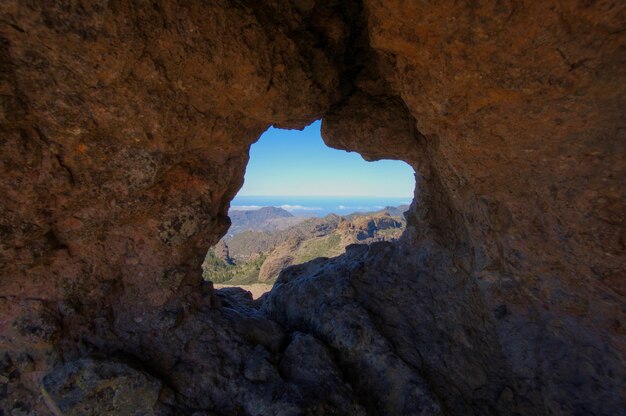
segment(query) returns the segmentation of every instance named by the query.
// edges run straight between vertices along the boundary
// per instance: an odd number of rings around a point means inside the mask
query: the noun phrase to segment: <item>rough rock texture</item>
[[[81,359],[65,364],[56,368],[43,379],[42,395],[50,409],[65,415],[139,414],[144,415],[155,415],[154,410],[157,406],[161,383],[143,372],[137,371],[122,363],[107,361],[100,363],[91,359]]]
[[[613,415],[623,413],[626,345],[624,263],[624,161],[626,90],[626,4],[608,1],[313,1],[50,1],[7,0],[0,3],[0,385],[0,409],[4,414],[53,415],[80,393],[86,407],[102,380],[162,387],[155,404],[151,392],[142,404],[158,414],[234,415],[365,414],[496,414]],[[323,119],[323,136],[330,146],[359,152],[367,159],[393,158],[408,161],[416,170],[416,198],[408,214],[408,229],[400,243],[352,247],[343,257],[315,262],[287,270],[261,307],[243,295],[219,294],[200,283],[200,264],[207,248],[226,233],[228,204],[242,184],[249,146],[270,125],[299,128],[318,118]],[[107,408],[136,399],[106,392]],[[95,386],[87,392],[70,378],[81,373]]]

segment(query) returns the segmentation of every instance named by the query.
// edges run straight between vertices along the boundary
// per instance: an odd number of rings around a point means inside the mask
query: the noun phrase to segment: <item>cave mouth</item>
[[[229,214],[232,223],[226,235],[214,246],[209,249],[202,264],[202,275],[205,280],[210,281],[219,289],[236,286],[250,291],[255,299],[270,290],[281,271],[290,266],[304,263],[320,257],[331,258],[341,255],[349,244],[370,244],[377,241],[395,241],[402,235],[406,227],[405,213],[412,201],[415,185],[415,174],[412,167],[404,162],[395,160],[366,161],[357,153],[333,149],[325,144],[321,137],[320,120],[300,130],[269,128],[251,148],[243,186],[231,202]]]

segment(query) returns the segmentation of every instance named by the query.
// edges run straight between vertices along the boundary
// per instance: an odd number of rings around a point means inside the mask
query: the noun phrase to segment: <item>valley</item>
[[[409,208],[406,204],[370,212],[357,212],[342,216],[329,214],[321,218],[296,217],[284,209],[273,207],[263,207],[259,209],[242,211],[234,210],[229,211],[232,223],[227,235],[208,251],[202,266],[204,279],[213,282],[217,288],[232,286],[237,286],[250,291],[255,298],[270,290],[280,272],[287,267],[308,262],[316,258],[328,258],[335,257],[343,253],[346,247],[352,244],[368,244],[379,241],[390,241],[398,239],[404,230],[406,223],[403,213]]]

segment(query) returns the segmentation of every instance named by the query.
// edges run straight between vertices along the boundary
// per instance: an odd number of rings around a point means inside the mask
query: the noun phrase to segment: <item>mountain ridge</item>
[[[234,235],[247,230],[268,231],[273,231],[283,229],[302,221],[302,218],[294,216],[292,213],[280,207],[268,206],[253,210],[245,210],[229,209],[229,215],[231,222],[231,227],[229,228],[228,235]]]
[[[286,228],[268,231],[266,223],[270,218],[257,222],[249,221],[247,230],[241,221],[235,225],[239,232],[230,233],[208,252],[203,265],[203,275],[205,279],[218,283],[255,283],[260,282],[271,283],[285,267],[309,261],[319,257],[334,257],[344,252],[346,246],[356,243],[368,244],[377,241],[390,241],[400,237],[406,224],[405,219],[399,215],[393,216],[389,212],[397,213],[402,212],[405,206],[386,207],[381,210],[368,213],[353,213],[346,216],[340,216],[332,213],[320,218],[303,218],[297,223]],[[272,214],[280,214],[275,210],[265,210],[258,216],[251,210],[247,217],[259,219]]]

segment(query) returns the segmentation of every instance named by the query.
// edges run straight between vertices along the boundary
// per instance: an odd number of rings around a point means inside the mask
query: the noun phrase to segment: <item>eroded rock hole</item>
[[[332,258],[344,253],[347,246],[354,244],[369,244],[380,241],[396,241],[406,229],[405,212],[409,209],[415,185],[415,176],[412,168],[404,162],[387,160],[367,162],[357,154],[328,148],[322,141],[319,120],[301,131],[271,128],[264,133],[258,142],[252,145],[244,185],[231,203],[229,214],[232,224],[226,235],[214,246],[209,249],[202,266],[204,279],[212,282],[219,288],[238,286],[250,291],[255,299],[270,289],[280,274],[286,267],[305,263],[318,258]]]

